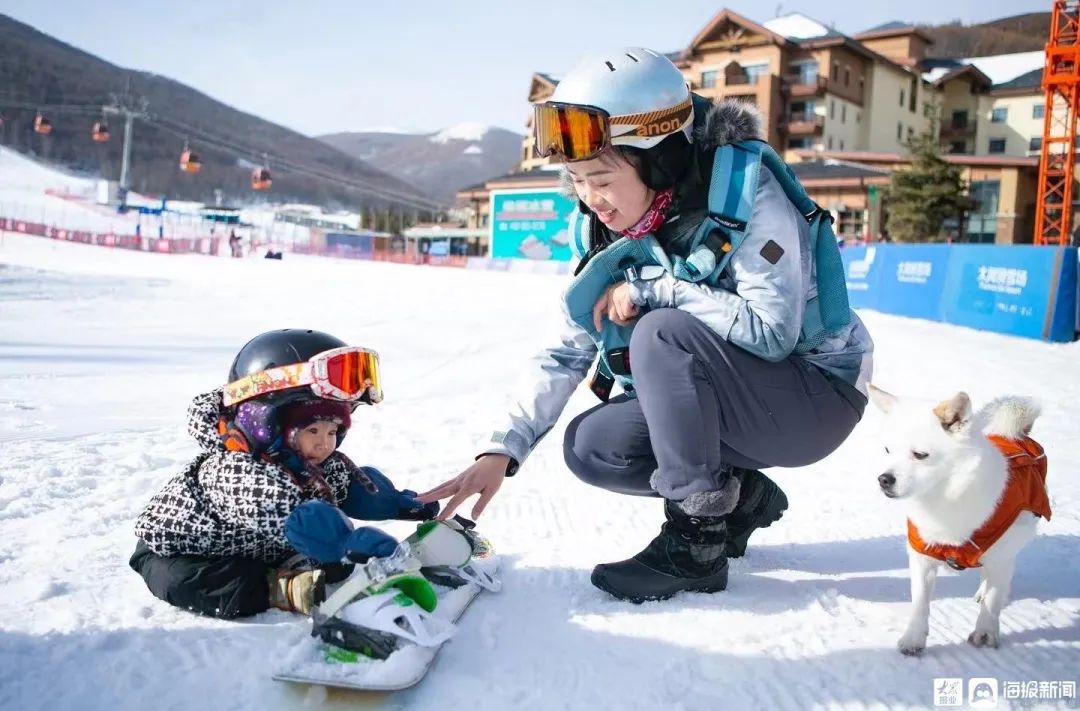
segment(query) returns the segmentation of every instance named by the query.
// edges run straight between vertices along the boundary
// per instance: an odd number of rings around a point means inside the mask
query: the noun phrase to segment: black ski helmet
[[[227,382],[232,382],[249,375],[272,368],[304,362],[325,351],[348,346],[345,342],[327,333],[309,329],[278,329],[257,335],[245,344],[236,355],[230,368]],[[296,400],[316,398],[307,385],[260,395],[257,399],[279,405]]]

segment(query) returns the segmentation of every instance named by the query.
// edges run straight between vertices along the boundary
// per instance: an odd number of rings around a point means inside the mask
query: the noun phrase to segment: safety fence
[[[217,256],[221,239],[216,237],[196,237],[168,238],[138,235],[72,230],[24,220],[0,217],[0,232],[9,232],[44,237],[58,240],[106,247],[167,254],[200,254]]]

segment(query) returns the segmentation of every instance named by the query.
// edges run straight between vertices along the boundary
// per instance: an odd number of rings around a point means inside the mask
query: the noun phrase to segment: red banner
[[[48,226],[40,223],[31,223],[9,218],[0,217],[0,231],[10,231],[30,235],[42,236],[61,241],[76,242],[84,244],[141,251],[151,251],[164,254],[194,254],[217,255],[220,245],[220,238],[209,237],[189,239],[177,239],[143,238],[133,235],[116,235],[112,233],[97,233],[70,230]]]

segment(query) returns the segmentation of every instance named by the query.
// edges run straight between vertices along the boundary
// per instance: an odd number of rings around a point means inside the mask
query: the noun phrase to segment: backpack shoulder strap
[[[809,224],[809,249],[816,266],[817,294],[808,302],[797,352],[807,352],[818,346],[828,335],[841,329],[849,323],[851,318],[842,261],[832,226],[832,217],[810,198],[788,164],[765,141],[750,140],[718,147],[714,163],[708,201],[709,214],[698,236],[699,244],[707,245],[710,237],[715,240],[718,227],[729,240],[722,254],[712,249],[717,256],[716,274],[720,273],[744,239],[750,226],[762,166],[769,171],[780,184],[787,198]]]
[[[707,201],[707,215],[698,228],[693,240],[693,249],[685,260],[677,260],[674,276],[689,281],[714,281],[723,270],[744,239],[753,213],[761,166],[760,151],[756,149],[755,142],[724,144],[716,149],[713,159]]]
[[[762,162],[770,171],[780,184],[789,200],[808,221],[821,209],[808,195],[791,168],[767,143],[755,141]]]
[[[779,182],[787,198],[809,224],[809,247],[816,271],[817,293],[808,303],[804,315],[804,322],[797,352],[807,352],[819,346],[830,333],[838,332],[850,323],[851,314],[842,259],[832,226],[833,216],[811,199],[789,165],[765,142],[755,142],[762,163]]]
[[[582,214],[576,206],[569,216],[567,229],[570,250],[576,260],[581,260],[588,254],[590,247],[590,228],[591,216]]]
[[[709,187],[708,200],[709,217],[717,224],[728,231],[743,234],[747,230],[753,211],[761,165],[760,150],[755,147],[756,142],[740,142],[721,146],[716,150]]]

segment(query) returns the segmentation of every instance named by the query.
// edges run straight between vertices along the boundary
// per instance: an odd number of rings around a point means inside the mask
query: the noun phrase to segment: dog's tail
[[[986,435],[995,435],[1004,437],[1008,439],[1020,439],[1030,434],[1033,425],[1041,412],[1041,407],[1038,401],[1032,398],[1019,396],[1005,396],[991,401],[978,413],[983,425],[982,430]]]

